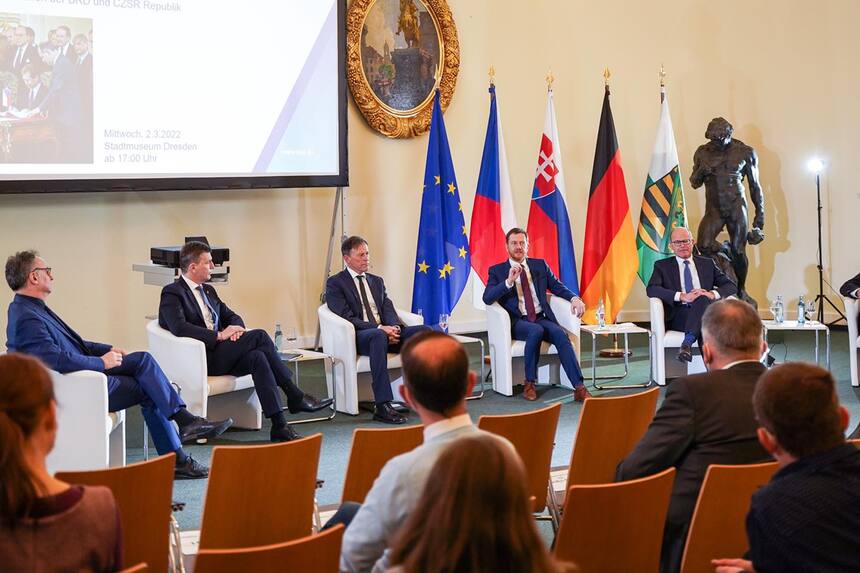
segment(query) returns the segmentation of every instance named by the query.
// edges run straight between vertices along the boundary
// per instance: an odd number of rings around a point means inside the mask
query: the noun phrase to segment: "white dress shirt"
[[[182,278],[187,284],[191,290],[197,302],[204,320],[205,324],[208,329],[213,330],[215,325],[211,312],[203,299],[201,291],[197,289],[202,285],[199,285],[182,274]]]
[[[696,266],[692,256],[688,259],[684,259],[680,257],[675,256],[679,271],[680,278],[681,292],[676,292],[674,298],[675,302],[679,302],[681,294],[686,292],[684,288],[685,281],[684,280],[685,261],[689,261],[690,273],[691,271],[693,286],[693,290],[702,288]],[[715,289],[711,290],[715,295],[715,301],[721,298],[720,293]]]
[[[367,274],[362,274],[365,290],[371,310],[378,325],[382,324],[375,301],[371,293],[370,288],[367,282]],[[359,300],[363,303],[361,304],[362,312],[362,320],[369,323],[369,319],[361,297],[361,288],[357,277],[361,274],[348,267],[347,269],[352,278],[359,296]]]
[[[522,280],[523,274],[527,275],[530,290],[534,304],[536,314],[540,314],[542,310],[531,274],[527,263],[527,259],[524,259],[522,264],[517,262],[512,259],[508,259],[511,267],[517,266],[521,266],[523,270],[519,278],[514,284],[510,283],[506,280],[505,284],[509,288],[516,286],[518,301],[518,306],[521,316],[526,316],[527,312],[523,295]]]

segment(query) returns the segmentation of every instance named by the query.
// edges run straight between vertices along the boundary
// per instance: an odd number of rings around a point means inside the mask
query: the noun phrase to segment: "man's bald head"
[[[670,240],[683,240],[685,239],[692,240],[693,236],[691,232],[688,228],[684,227],[678,227],[673,229],[670,236]]]
[[[462,345],[449,335],[436,331],[425,331],[412,337],[405,343],[401,353],[404,381],[412,396],[420,405],[429,410],[443,415],[465,400],[469,382],[469,366],[468,357]]]
[[[709,305],[702,318],[702,329],[703,339],[720,358],[737,360],[742,359],[755,359],[759,357],[763,347],[762,324],[757,312],[748,303],[735,299],[728,299],[719,301]]]

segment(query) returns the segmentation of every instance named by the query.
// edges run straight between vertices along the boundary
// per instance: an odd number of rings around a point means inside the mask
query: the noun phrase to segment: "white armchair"
[[[124,466],[126,462],[125,441],[125,410],[114,413],[108,413],[108,401],[107,378],[103,373],[92,371],[81,371],[65,374],[51,371],[57,405],[57,435],[53,450],[47,457],[47,468],[50,473],[58,471],[78,471],[104,469],[110,466]]]
[[[860,354],[860,333],[858,333],[858,314],[860,314],[860,302],[856,299],[847,297],[843,297],[844,306],[848,329],[850,374],[851,378],[851,384],[855,387],[860,386],[860,380],[858,380],[858,354]]]
[[[233,418],[235,428],[260,429],[262,424],[262,409],[254,387],[252,375],[237,377],[229,375],[215,376],[208,376],[205,345],[202,341],[185,337],[177,337],[159,326],[158,321],[154,320],[147,324],[147,332],[149,343],[149,350],[169,379],[180,387],[181,395],[187,406],[188,411],[196,415],[213,419]]]
[[[358,414],[358,403],[361,397],[370,399],[372,394],[369,357],[357,355],[355,339],[355,328],[350,322],[332,312],[324,303],[317,309],[320,323],[320,334],[323,351],[333,358],[333,371],[340,370],[340,376],[335,376],[334,395],[338,411],[354,415]],[[404,325],[411,326],[424,324],[422,317],[400,309],[396,309],[398,316]],[[388,368],[399,372],[392,378],[398,378],[401,365],[399,354],[388,354]],[[328,380],[330,392],[333,381]]]
[[[701,355],[694,352],[692,363],[682,363],[677,360],[677,350],[683,341],[684,336],[683,332],[666,329],[665,316],[663,303],[658,297],[650,297],[650,316],[652,336],[653,377],[661,387],[665,385],[667,377],[672,378],[706,371]],[[693,347],[697,349],[699,343],[694,343]]]
[[[486,306],[488,339],[494,391],[509,396],[513,394],[513,385],[522,383],[524,378],[523,356],[526,342],[512,339],[511,332],[511,319],[509,313],[497,303]],[[545,341],[541,346],[541,357],[538,370],[538,383],[560,383],[572,389],[572,385],[560,365],[556,348]],[[580,319],[570,313],[570,303],[562,298],[553,296],[548,302],[559,323],[569,334],[573,345],[579,358]]]

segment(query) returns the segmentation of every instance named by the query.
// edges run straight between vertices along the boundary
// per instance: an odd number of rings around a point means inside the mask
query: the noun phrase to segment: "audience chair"
[[[849,354],[849,367],[852,386],[856,387],[860,386],[860,377],[858,377],[858,358],[860,358],[860,333],[858,333],[858,315],[860,315],[860,301],[847,297],[843,297],[846,319],[848,328]]]
[[[674,467],[654,475],[626,482],[598,485],[575,485],[569,488],[565,503],[565,509],[555,541],[554,554],[557,560],[575,562],[579,573],[658,573],[664,525],[675,474]],[[609,543],[609,540],[621,540],[617,543]]]
[[[199,549],[225,549],[246,548],[289,541],[305,537],[311,532],[314,507],[314,495],[322,435],[315,434],[309,437],[284,443],[258,446],[218,446],[213,448],[209,480],[203,509]]]
[[[393,457],[411,451],[423,443],[423,425],[413,425],[400,428],[370,429],[362,428],[354,429],[352,443],[344,483],[342,502],[350,501],[362,503],[385,464]]]
[[[198,554],[195,566],[195,573],[234,573],[238,571],[254,572],[259,571],[293,571],[305,573],[337,573],[339,568],[339,559],[344,526],[341,524],[321,533],[307,536],[297,540],[282,543],[243,549],[215,549],[201,550]]]
[[[142,573],[148,571],[148,565],[145,563],[139,563],[139,564],[121,571],[118,573]]]
[[[560,412],[561,404],[557,403],[548,407],[526,413],[506,415],[486,415],[479,417],[478,428],[508,439],[514,446],[525,466],[528,478],[529,493],[533,500],[532,512],[541,513],[546,507],[547,496],[553,447]],[[557,528],[557,524],[553,518],[553,525]]]
[[[524,382],[523,354],[526,342],[512,339],[511,332],[511,319],[509,313],[497,302],[486,307],[488,341],[494,391],[510,397],[513,393],[513,387]],[[572,385],[560,365],[555,347],[544,341],[541,346],[537,383],[563,384],[571,389]],[[549,303],[559,323],[568,333],[579,357],[580,318],[573,316],[570,311],[570,303],[559,297],[551,296]]]
[[[73,484],[106,486],[113,492],[121,517],[125,563],[147,563],[153,571],[168,571],[170,532],[175,455],[171,453],[151,460],[132,464],[121,468],[79,472],[60,472],[56,474],[57,479]]]
[[[205,344],[201,341],[186,337],[177,337],[159,326],[157,321],[153,320],[146,325],[150,352],[157,361],[169,379],[181,389],[181,396],[186,403],[188,411],[196,415],[212,419],[224,419],[233,417],[234,427],[249,429],[260,429],[262,424],[262,409],[254,387],[252,375],[237,377],[229,375],[208,376]]]
[[[650,317],[652,336],[653,376],[659,386],[665,386],[667,378],[673,378],[706,371],[698,346],[696,341],[693,346],[693,359],[691,363],[677,361],[677,354],[684,337],[684,333],[679,331],[667,330],[663,303],[659,298],[650,297]]]
[[[124,466],[126,462],[125,437],[125,410],[112,413],[108,411],[108,400],[107,377],[102,373],[91,371],[81,371],[64,374],[51,371],[57,406],[57,420],[58,428],[54,448],[47,458],[48,472],[96,470],[114,466]]]
[[[341,375],[335,377],[336,406],[338,411],[354,415],[359,413],[359,399],[371,399],[372,393],[369,357],[357,355],[354,326],[350,322],[332,312],[324,303],[317,309],[320,325],[320,337],[323,351],[333,358],[333,370],[339,370]],[[409,326],[423,325],[423,317],[400,309],[395,309],[402,323]],[[400,377],[401,360],[399,354],[388,353],[388,369],[397,371],[391,375],[393,380]],[[331,380],[328,387],[331,391]]]
[[[551,509],[558,519],[563,503],[563,493],[573,485],[614,483],[617,465],[630,453],[645,433],[655,413],[659,389],[655,387],[649,390],[625,396],[590,398],[584,402],[579,420],[566,482],[560,493],[551,488]]]
[[[748,549],[745,522],[752,495],[769,480],[778,467],[776,462],[747,465],[710,465],[708,469],[699,494],[688,535],[681,567],[681,573],[714,573],[710,559],[744,555]]]

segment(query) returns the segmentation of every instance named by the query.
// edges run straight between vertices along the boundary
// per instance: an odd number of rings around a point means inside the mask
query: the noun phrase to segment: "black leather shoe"
[[[407,421],[407,417],[397,412],[391,404],[390,402],[384,402],[376,405],[373,417],[374,420],[389,424],[402,424]]]
[[[293,441],[302,437],[289,425],[286,426],[278,428],[271,428],[270,439],[274,443]]]
[[[389,403],[394,410],[399,413],[403,414],[407,414],[411,411],[409,407],[402,401],[391,401]]]
[[[203,479],[208,477],[209,473],[209,469],[195,460],[189,455],[185,463],[176,465],[174,472],[174,479],[180,480],[191,479]]]
[[[686,345],[682,345],[679,350],[678,356],[678,360],[682,362],[688,362],[688,363],[692,362],[693,357],[692,350],[691,346]]]
[[[188,443],[193,442],[199,439],[208,439],[217,437],[234,424],[232,418],[213,422],[201,417],[197,417],[194,421],[180,428],[180,439],[182,443]]]
[[[326,398],[321,400],[311,395],[306,393],[298,404],[288,405],[289,412],[294,414],[301,412],[315,412],[330,406],[334,400],[330,398]]]

